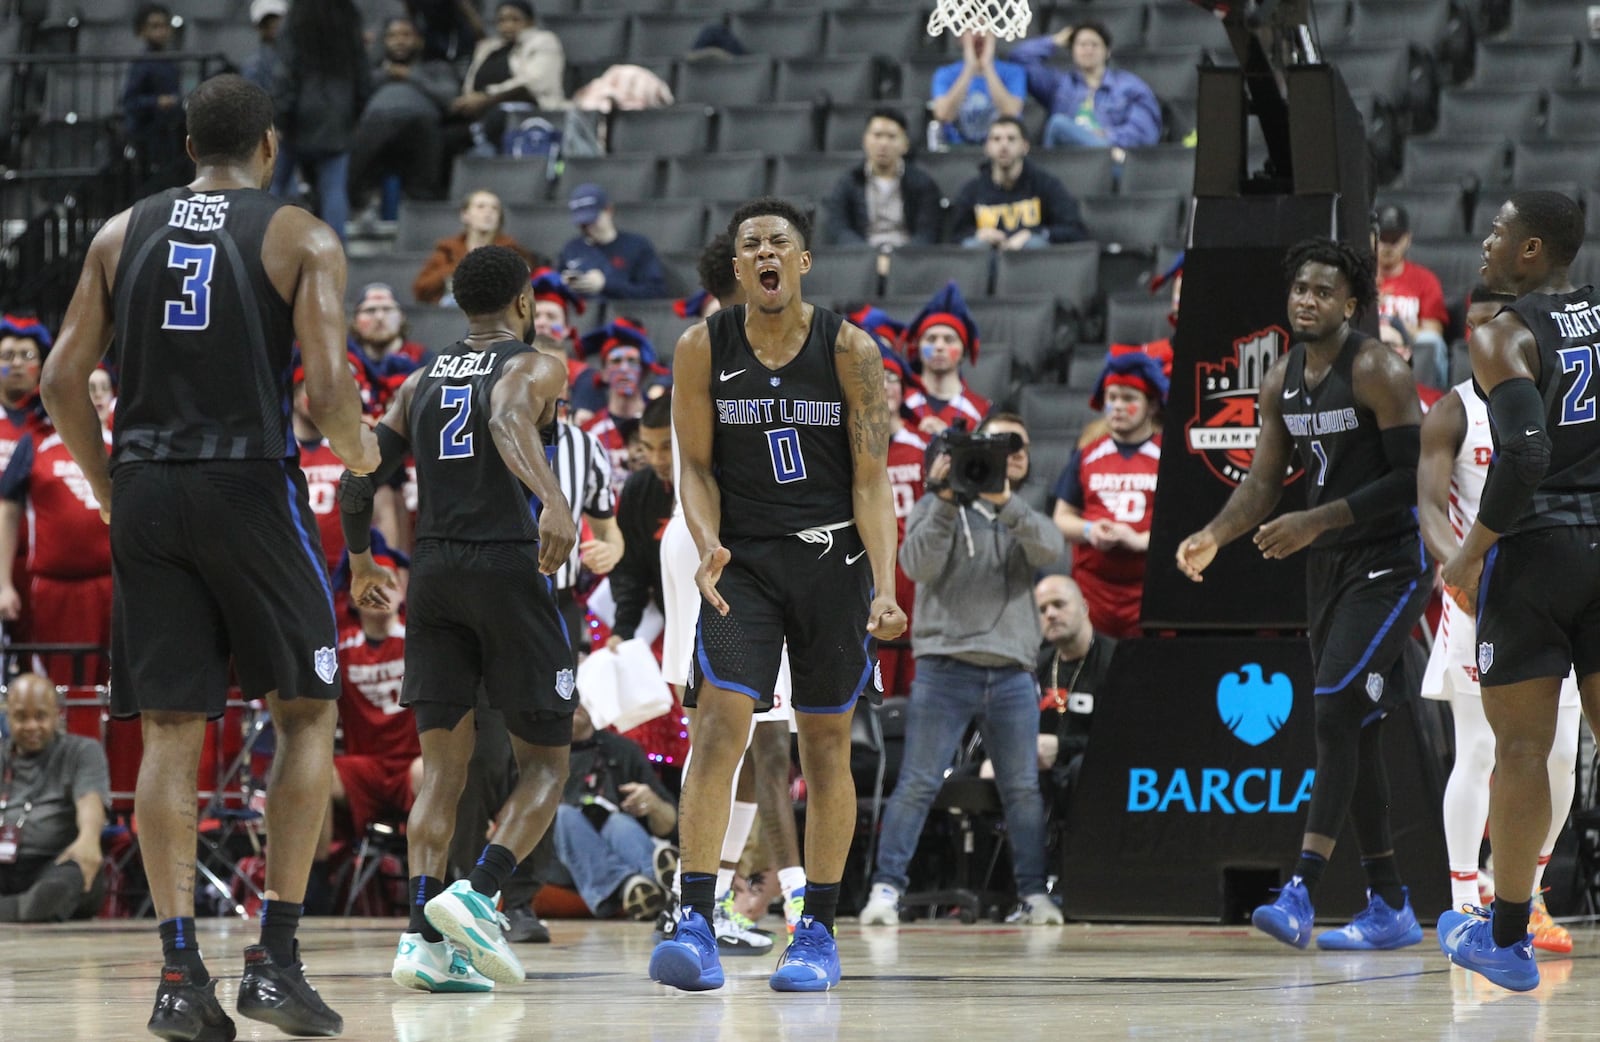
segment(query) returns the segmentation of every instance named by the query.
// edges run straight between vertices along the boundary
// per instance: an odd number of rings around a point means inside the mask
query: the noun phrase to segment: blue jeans
[[[1044,813],[1037,766],[1038,696],[1034,675],[1019,668],[985,668],[942,656],[919,656],[908,708],[906,746],[896,787],[884,814],[874,883],[887,883],[903,891],[908,883],[907,870],[928,813],[968,724],[976,718],[986,752],[993,763],[1006,821],[1018,891],[1022,895],[1045,892]]]
[[[636,874],[653,879],[654,840],[640,821],[625,813],[612,813],[599,831],[594,828],[579,808],[564,803],[559,805],[553,825],[557,864],[551,866],[550,882],[560,886],[569,883],[577,889],[590,911],[598,917],[608,917],[617,911],[616,892],[625,880]]]
[[[1041,249],[1050,246],[1049,239],[1042,232],[1033,232],[1022,249]],[[960,244],[967,248],[993,248],[990,244],[975,236],[964,239]]]
[[[343,243],[345,239],[345,227],[349,217],[348,179],[350,161],[350,153],[298,153],[285,142],[280,150],[271,185],[272,194],[281,198],[293,198],[299,164],[303,161],[312,167],[320,208],[318,216],[334,230]]]
[[[1078,123],[1072,116],[1058,113],[1051,116],[1045,125],[1042,144],[1047,148],[1068,147],[1091,147],[1106,148],[1112,146],[1108,137],[1103,131]]]

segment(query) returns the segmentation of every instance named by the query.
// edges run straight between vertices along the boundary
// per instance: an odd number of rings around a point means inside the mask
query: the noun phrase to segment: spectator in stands
[[[409,340],[406,317],[390,285],[380,282],[365,285],[352,315],[351,330],[353,344],[367,362],[374,363],[396,360],[408,363],[405,373],[432,360],[434,352],[425,345]],[[387,407],[386,398],[377,408]]]
[[[931,85],[930,113],[938,126],[937,143],[943,146],[982,146],[985,142],[989,126],[997,116],[1021,117],[1027,85],[1027,72],[1020,64],[996,59],[994,37],[986,31],[961,34],[962,61],[942,66],[934,72]]]
[[[23,602],[13,571],[20,547],[26,554],[27,639],[35,643],[86,644],[109,649],[112,612],[112,584],[109,530],[102,518],[102,507],[59,435],[52,430],[24,433],[0,479],[0,617],[13,624],[19,620]],[[42,655],[38,660],[45,672],[61,684],[105,683],[109,678],[109,663],[103,655],[87,656],[82,675],[75,675],[70,655]],[[111,432],[101,429],[108,454],[112,443]]]
[[[184,151],[185,132],[179,64],[164,55],[171,46],[173,31],[171,10],[162,4],[146,3],[140,5],[134,15],[133,30],[143,45],[146,56],[131,63],[121,101],[127,136],[143,164],[141,173],[155,188],[181,183],[193,171]]]
[[[600,373],[588,377],[590,384],[605,389],[605,401],[583,429],[598,438],[610,454],[613,487],[619,494],[631,468],[627,450],[627,426],[637,424],[645,409],[644,381],[646,373],[654,367],[656,358],[653,346],[641,326],[625,318],[618,318],[587,334],[579,342],[584,359],[599,359]],[[587,399],[574,389],[574,404],[583,404]]]
[[[286,16],[279,47],[280,62],[274,83],[273,94],[280,148],[271,188],[274,195],[284,198],[296,197],[300,164],[307,164],[314,176],[318,214],[343,240],[349,215],[348,176],[356,125],[371,93],[371,80],[362,36],[361,17],[351,0],[321,0],[315,3],[294,3]]]
[[[532,253],[504,231],[505,215],[501,200],[491,191],[480,189],[468,194],[462,202],[459,214],[464,231],[438,240],[413,284],[413,296],[418,303],[448,306],[455,302],[450,290],[450,279],[462,258],[473,249],[490,244],[512,249],[528,261],[531,269],[548,266],[548,260]]]
[[[460,95],[452,102],[450,112],[474,125],[474,139],[498,148],[507,125],[506,111],[501,107],[509,103],[531,104],[542,110],[559,110],[566,106],[563,84],[566,57],[560,40],[554,33],[536,27],[534,7],[528,0],[505,0],[496,6],[495,34],[478,42],[464,80]]]
[[[1149,85],[1133,73],[1109,66],[1112,38],[1104,24],[1084,21],[1053,34],[1023,41],[1012,48],[1008,57],[1026,67],[1029,92],[1050,111],[1043,138],[1044,147],[1110,147],[1113,159],[1121,164],[1128,149],[1155,145],[1161,140],[1162,118],[1160,105]],[[1059,47],[1069,48],[1073,67],[1064,71],[1050,66],[1049,61]]]
[[[869,246],[885,252],[908,243],[931,244],[938,239],[941,221],[941,191],[930,175],[906,158],[911,144],[904,114],[892,107],[881,107],[870,113],[863,135],[864,163],[840,176],[824,205],[823,229],[831,245]]]
[[[1033,672],[1039,649],[1038,622],[1031,595],[1035,571],[1056,560],[1064,550],[1060,534],[1045,516],[1031,509],[1014,490],[1027,478],[1029,436],[1019,417],[1004,413],[990,416],[981,431],[1016,435],[1021,446],[1007,458],[1004,489],[963,500],[949,487],[951,457],[941,450],[928,466],[926,495],[914,507],[898,559],[917,584],[916,621],[911,638],[918,665],[909,703],[906,743],[898,780],[883,821],[874,884],[860,920],[863,925],[898,924],[898,900],[908,884],[909,865],[925,820],[958,744],[974,720],[980,722],[988,756],[994,759],[1020,900],[1018,921],[1041,924],[1063,922],[1046,889],[1044,818],[1037,768],[1038,696]]]
[[[30,435],[40,439],[53,430],[38,393],[42,361],[53,341],[49,331],[36,317],[0,314],[0,470],[7,466],[24,438]],[[12,557],[12,581],[16,589],[25,594],[30,585],[27,560],[28,550],[24,532]],[[28,604],[24,596],[19,617],[5,628],[13,639],[26,639],[28,631]]]
[[[116,398],[116,384],[111,372],[103,363],[90,375],[89,386],[90,396],[98,418],[107,430],[111,430]]]
[[[1414,365],[1414,344],[1404,323],[1398,316],[1388,316],[1381,319],[1379,323],[1380,340],[1409,365],[1413,365],[1413,372],[1416,376]],[[1447,393],[1420,382],[1420,376],[1417,388],[1424,414]]]
[[[1418,382],[1443,391],[1449,388],[1449,350],[1443,338],[1448,315],[1440,282],[1435,274],[1423,266],[1407,261],[1406,254],[1412,242],[1408,213],[1403,206],[1389,204],[1379,208],[1377,249],[1379,306],[1380,317],[1397,317],[1402,321],[1411,341],[1413,369]]]
[[[620,913],[641,921],[653,918],[666,901],[661,879],[653,878],[658,838],[668,837],[677,824],[677,806],[650,766],[642,750],[630,740],[619,735],[597,730],[581,702],[574,711],[572,752],[566,786],[553,827],[557,859],[550,872],[549,883],[575,887],[596,918],[609,918]]]
[[[920,384],[905,392],[903,406],[911,415],[919,433],[933,436],[951,425],[967,431],[975,428],[989,414],[989,401],[967,387],[959,371],[963,357],[976,361],[979,347],[978,329],[966,306],[958,285],[952,281],[936,293],[906,329],[906,342],[911,351],[913,368],[920,368]]]
[[[443,197],[441,179],[444,164],[443,119],[459,89],[455,73],[447,62],[423,58],[421,34],[408,18],[390,18],[385,25],[383,37],[384,56],[373,71],[373,91],[356,124],[350,162],[351,193],[359,207],[374,188],[387,176],[398,173],[407,198],[432,201]]]
[[[726,231],[719,231],[704,247],[697,261],[697,274],[701,288],[690,296],[674,302],[674,311],[679,317],[690,320],[707,318],[743,293],[735,277],[732,261],[735,251],[731,238]]]
[[[644,235],[618,230],[614,210],[604,189],[599,184],[585,183],[574,188],[568,199],[569,212],[580,233],[563,246],[556,266],[569,287],[586,298],[601,297],[612,300],[668,297],[664,271],[653,244]]]
[[[10,849],[0,849],[0,923],[64,921],[92,916],[103,891],[100,842],[110,791],[108,766],[103,746],[88,737],[60,733],[60,709],[54,684],[42,676],[27,672],[9,681],[5,702],[11,733],[9,741],[0,744],[0,777],[5,778],[0,796],[0,843],[15,843]]]
[[[648,604],[662,610],[661,536],[674,511],[671,400],[670,392],[646,404],[638,426],[638,445],[646,463],[629,475],[618,500],[617,523],[623,537],[624,551],[620,561],[610,574],[611,594],[616,606],[609,648],[634,637]]]
[[[467,54],[485,34],[485,27],[477,4],[466,0],[405,0],[404,7],[407,15],[418,28],[424,38],[426,59],[452,61]]]
[[[1157,360],[1139,351],[1110,356],[1097,382],[1090,403],[1095,410],[1105,412],[1109,432],[1087,445],[1074,450],[1055,487],[1054,521],[1073,549],[1072,574],[1083,592],[1093,629],[1119,639],[1138,635],[1140,609],[1161,443],[1156,417],[1166,401],[1168,382]]]
[[[287,0],[252,0],[249,10],[250,20],[257,30],[259,45],[258,53],[245,60],[240,74],[246,79],[270,93],[274,85],[280,60],[277,47],[277,41],[284,17],[290,8]]]
[[[1060,181],[1028,160],[1029,146],[1023,126],[1016,118],[1000,116],[991,123],[984,147],[987,160],[979,166],[979,175],[962,186],[954,202],[954,238],[964,246],[1011,250],[1081,241],[1088,237],[1077,203]]]
[[[1044,642],[1036,668],[1041,693],[1038,750],[1040,770],[1050,772],[1058,807],[1075,782],[1088,741],[1096,697],[1106,686],[1116,641],[1094,630],[1079,585],[1065,574],[1042,577],[1033,590]]]

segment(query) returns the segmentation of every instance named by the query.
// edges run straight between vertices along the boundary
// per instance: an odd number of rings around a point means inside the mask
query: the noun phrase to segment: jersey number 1
[[[441,389],[441,407],[446,410],[455,409],[454,415],[448,418],[441,430],[439,460],[467,458],[474,455],[474,436],[472,431],[466,429],[472,409],[472,386],[446,386]]]
[[[194,244],[173,241],[169,243],[168,269],[180,269],[184,274],[180,289],[182,298],[165,301],[163,329],[195,331],[205,330],[209,327],[210,293],[216,247],[212,244]]]

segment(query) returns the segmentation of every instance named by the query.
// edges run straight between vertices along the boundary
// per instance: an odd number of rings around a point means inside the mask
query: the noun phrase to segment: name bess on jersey
[[[442,355],[437,357],[428,372],[429,378],[461,379],[492,374],[495,370],[498,352],[479,352],[475,353]]]
[[[168,221],[168,226],[194,232],[210,232],[224,227],[229,204],[224,196],[196,194],[188,198],[178,198],[173,201],[173,209]]]
[[[1564,311],[1553,311],[1549,312],[1551,318],[1556,324],[1562,336],[1570,340],[1578,340],[1600,336],[1600,308],[1583,301],[1566,305]]]
[[[715,399],[717,422],[727,425],[764,425],[776,422],[793,426],[839,426],[842,422],[842,404],[837,402],[767,398],[753,399],[720,399]]]
[[[1339,409],[1297,414],[1285,412],[1282,418],[1290,434],[1297,437],[1310,437],[1358,429],[1359,421],[1356,411],[1352,406]]]

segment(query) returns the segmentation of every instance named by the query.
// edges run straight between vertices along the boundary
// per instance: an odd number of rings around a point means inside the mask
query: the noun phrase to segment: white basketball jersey
[[[1487,406],[1477,395],[1470,379],[1451,388],[1464,404],[1466,416],[1466,431],[1452,471],[1451,486],[1448,515],[1458,543],[1462,542],[1477,516],[1488,467],[1493,453]]]

